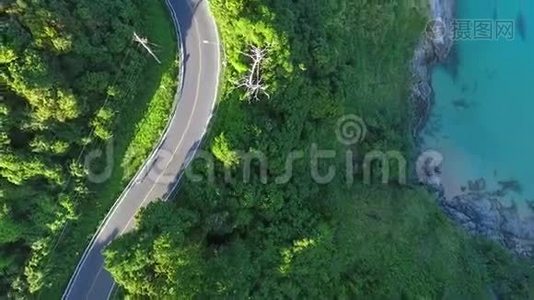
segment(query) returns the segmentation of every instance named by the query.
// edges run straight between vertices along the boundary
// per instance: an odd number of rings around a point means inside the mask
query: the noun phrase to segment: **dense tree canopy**
[[[0,49],[0,82],[3,94],[0,106],[0,287],[1,294],[22,295],[38,291],[57,274],[50,272],[49,255],[55,251],[56,243],[67,221],[78,218],[77,203],[94,203],[94,189],[87,180],[87,169],[80,154],[85,149],[103,148],[113,137],[117,121],[138,94],[139,81],[148,61],[147,56],[132,43],[133,30],[142,30],[146,8],[141,0],[7,0],[0,3],[0,16],[3,22]],[[165,83],[172,95],[173,77],[170,85]],[[142,160],[146,153],[139,153],[137,159]],[[154,134],[147,141],[153,141],[158,135]],[[171,37],[168,43],[176,43]],[[153,119],[156,124],[161,119]],[[164,117],[167,111],[161,111]]]
[[[185,179],[175,202],[151,204],[140,216],[137,231],[123,236],[106,250],[106,264],[116,281],[130,294],[162,298],[257,298],[278,299],[371,298],[388,299],[445,298],[449,299],[487,297],[492,293],[505,297],[532,297],[532,271],[528,264],[521,264],[490,243],[471,239],[456,229],[437,208],[430,195],[416,186],[378,185],[380,173],[376,173],[371,186],[357,180],[350,186],[345,178],[345,147],[336,140],[336,121],[345,114],[357,114],[365,120],[369,131],[364,142],[349,149],[354,152],[400,150],[407,158],[412,150],[409,129],[411,111],[408,94],[409,74],[408,64],[426,19],[426,1],[300,0],[214,0],[210,2],[221,31],[227,60],[223,93],[211,131],[205,142],[203,159],[196,160],[191,167],[195,174],[203,174],[204,181]],[[237,84],[246,73],[251,61],[245,54],[251,45],[269,49],[261,70],[270,98],[261,95],[259,101],[249,101],[244,90]],[[314,143],[321,149],[332,149],[342,154],[329,162],[342,171],[329,184],[317,184],[310,175],[310,158]],[[261,180],[261,164],[255,161],[249,183],[243,176],[243,153],[264,153],[268,163],[266,185]],[[295,150],[304,150],[304,159],[294,160],[290,182],[281,184],[273,179],[285,173],[286,159]],[[212,155],[215,162],[215,179],[210,181],[210,163],[206,161],[206,154]],[[322,161],[318,166],[322,173],[327,171],[328,162]],[[362,178],[362,169],[354,170],[356,178]]]
[[[106,253],[106,266],[127,293],[152,297],[311,298],[368,296],[377,297],[433,298],[488,297],[490,292],[502,297],[532,298],[532,266],[510,258],[503,250],[487,242],[470,239],[453,227],[423,190],[413,186],[348,184],[340,172],[328,185],[317,184],[310,175],[309,159],[314,145],[342,153],[347,149],[335,139],[336,122],[343,114],[357,114],[365,120],[369,132],[364,142],[349,149],[355,152],[398,150],[408,157],[412,150],[409,136],[410,110],[407,92],[409,77],[408,62],[424,24],[427,1],[301,0],[212,0],[212,5],[224,42],[227,63],[220,105],[203,149],[214,157],[215,179],[210,183],[210,163],[197,159],[190,169],[206,178],[201,183],[186,178],[176,202],[151,204],[141,215],[137,231],[115,241]],[[103,149],[118,133],[117,123],[122,120],[121,127],[135,127],[135,133],[121,144],[146,144],[141,150],[123,151],[124,160],[116,159],[127,179],[143,159],[159,132],[126,124],[135,97],[151,89],[138,90],[147,66],[147,57],[132,45],[132,31],[159,25],[164,16],[145,26],[146,4],[157,2],[136,0],[8,0],[0,4],[0,17],[7,22],[2,28],[0,48],[0,83],[8,88],[0,104],[0,290],[3,296],[22,297],[56,288],[41,298],[56,298],[103,214],[87,215],[89,211],[107,211],[121,185],[122,173],[113,191],[97,195],[97,190],[107,190],[88,181],[87,168],[79,158],[83,149]],[[246,55],[252,45],[268,49],[261,70],[270,98],[260,94],[260,101],[250,101],[238,83],[247,71],[251,62]],[[263,154],[267,159],[267,184],[263,183],[260,159],[253,162],[251,180],[244,180],[242,153]],[[304,159],[295,160],[290,181],[279,184],[273,179],[285,173],[286,158],[293,150],[304,151]],[[141,123],[156,129],[168,107],[164,100]],[[156,73],[153,85],[170,87],[156,98],[171,98],[175,76],[171,71],[160,79]],[[326,173],[329,163],[344,171],[344,156],[318,165]],[[66,227],[81,235],[57,244]],[[356,169],[353,174],[360,179],[363,171]]]

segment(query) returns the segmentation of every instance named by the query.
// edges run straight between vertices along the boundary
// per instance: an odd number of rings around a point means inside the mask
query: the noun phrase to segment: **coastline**
[[[507,192],[506,187],[496,191],[487,191],[483,189],[471,189],[466,193],[448,199],[445,195],[445,181],[441,173],[441,159],[436,159],[435,154],[418,159],[417,171],[419,182],[426,186],[436,197],[438,204],[448,217],[470,234],[486,238],[495,241],[516,254],[529,257],[534,256],[534,218],[526,219],[521,218],[517,205],[505,206],[498,200],[498,196]],[[417,47],[412,62],[413,83],[411,97],[414,110],[413,115],[412,132],[416,153],[422,153],[422,132],[429,119],[434,102],[434,94],[432,86],[432,71],[435,66],[445,64],[454,69],[456,62],[452,30],[456,9],[456,0],[429,0],[430,13],[432,20],[426,28],[426,36],[422,38]]]

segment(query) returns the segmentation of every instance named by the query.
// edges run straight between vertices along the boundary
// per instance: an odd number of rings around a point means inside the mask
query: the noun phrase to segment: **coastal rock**
[[[521,219],[516,207],[505,207],[498,201],[498,196],[506,191],[491,192],[485,191],[485,182],[475,182],[465,194],[447,200],[444,194],[444,190],[440,179],[439,160],[419,156],[415,172],[420,182],[436,193],[439,205],[450,218],[471,234],[481,236],[495,241],[517,254],[525,256],[534,256],[534,218],[526,219]],[[417,145],[421,145],[420,140],[420,134],[430,116],[434,96],[431,84],[431,69],[438,64],[446,64],[447,68],[454,71],[458,62],[453,50],[453,21],[455,14],[455,0],[430,0],[431,18],[424,35],[415,51],[411,66],[413,76],[412,80],[411,97],[414,109],[412,128],[412,135]],[[532,205],[534,212],[534,201]]]
[[[507,207],[503,206],[498,199],[494,197],[491,193],[469,193],[469,194],[458,196],[451,199],[440,198],[439,204],[448,216],[454,221],[466,229],[469,233],[487,238],[496,241],[519,255],[530,256],[534,255],[534,218],[530,218],[522,219],[519,215],[517,208],[515,206]]]
[[[439,63],[443,63],[448,57],[453,45],[453,21],[455,9],[455,0],[431,0],[430,4],[431,8],[431,19],[426,25],[425,32],[416,49],[411,65],[412,72],[413,76],[412,80],[413,84],[411,89],[412,101],[414,103],[415,111],[414,121],[412,125],[413,137],[417,139],[418,135],[426,123],[432,106],[433,93],[431,85],[431,71],[432,67]]]
[[[431,43],[433,47],[434,55],[439,62],[443,62],[448,56],[453,44],[453,22],[455,14],[455,0],[431,0],[430,4],[431,6],[431,11],[433,19],[429,24],[433,26],[433,28],[428,28],[428,30],[432,30],[435,34],[429,36],[431,39]]]

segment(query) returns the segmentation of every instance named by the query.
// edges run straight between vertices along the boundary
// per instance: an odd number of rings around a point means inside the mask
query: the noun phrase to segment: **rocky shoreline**
[[[498,191],[486,191],[482,189],[470,189],[461,195],[448,200],[444,194],[444,188],[440,179],[440,169],[441,159],[437,159],[435,155],[429,155],[425,157],[418,157],[417,173],[419,181],[428,187],[437,197],[439,205],[450,218],[471,234],[484,237],[495,241],[519,255],[533,257],[534,253],[534,218],[522,220],[515,204],[509,207],[503,206],[498,197],[507,191],[503,189]],[[431,76],[432,68],[439,64],[446,64],[453,48],[453,20],[455,15],[456,5],[455,0],[429,0],[432,19],[426,29],[426,34],[417,47],[412,63],[413,80],[412,93],[412,99],[415,110],[412,127],[412,134],[416,144],[421,146],[421,132],[429,118],[433,104],[434,96],[431,84]]]
[[[413,129],[412,133],[414,138],[418,141],[420,133],[428,120],[433,103],[434,94],[431,85],[431,74],[433,66],[446,62],[453,47],[452,29],[455,12],[455,0],[430,0],[431,12],[432,21],[428,23],[425,29],[425,35],[418,44],[411,65],[413,77],[412,96],[412,100],[415,108]]]

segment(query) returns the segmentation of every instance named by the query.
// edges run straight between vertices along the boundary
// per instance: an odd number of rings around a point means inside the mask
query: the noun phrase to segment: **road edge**
[[[189,165],[191,161],[193,161],[197,152],[205,141],[205,137],[210,128],[213,124],[212,119],[216,117],[219,104],[218,100],[223,91],[223,88],[220,83],[224,81],[227,62],[225,48],[222,41],[219,27],[215,20],[216,20],[210,7],[209,12],[214,24],[214,28],[216,28],[216,33],[218,42],[219,73],[217,79],[217,89],[214,102],[211,108],[212,112],[201,137],[200,142],[196,146],[194,150],[193,154],[188,160],[184,162],[184,165]],[[176,191],[178,191],[182,182],[181,179],[185,172],[185,168],[179,175],[177,180],[173,187],[165,197],[162,201],[169,201],[170,198],[176,195]],[[164,0],[167,2],[170,0]]]
[[[175,115],[177,106],[182,94],[184,80],[183,79],[184,71],[183,42],[182,35],[176,14],[169,2],[169,0],[164,0],[166,6],[174,26],[179,47],[179,54],[178,54],[180,66],[177,89],[171,109],[171,113],[164,129],[157,143],[154,147],[151,153],[145,161],[143,165],[136,173],[129,182],[127,186],[123,190],[98,227],[79,260],[73,273],[70,278],[68,283],[62,295],[61,299],[65,299],[68,295],[71,287],[78,275],[81,267],[87,258],[87,256],[95,243],[98,234],[107,223],[111,217],[115,212],[117,208],[124,198],[127,192],[135,183],[148,166],[149,162],[153,160],[160,147],[164,141],[164,137],[167,135],[170,128],[171,122]]]

